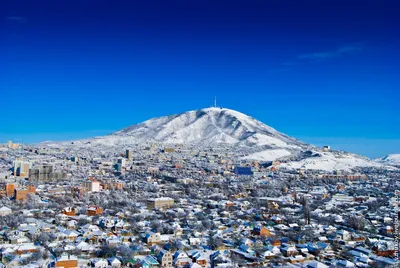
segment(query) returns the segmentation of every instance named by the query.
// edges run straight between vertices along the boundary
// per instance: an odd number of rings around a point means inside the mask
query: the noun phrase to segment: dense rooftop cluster
[[[400,189],[398,169],[364,168],[351,171],[336,170],[331,172],[303,169],[286,169],[280,161],[260,162],[244,159],[242,155],[232,154],[229,147],[204,149],[174,145],[148,144],[123,148],[110,147],[103,150],[75,147],[25,146],[2,146],[0,157],[0,225],[0,249],[2,265],[9,267],[266,267],[397,267],[395,239],[395,221],[398,216],[396,190]]]

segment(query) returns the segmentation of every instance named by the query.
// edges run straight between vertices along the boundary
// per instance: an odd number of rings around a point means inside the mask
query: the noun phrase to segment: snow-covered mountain
[[[378,159],[375,161],[382,163],[390,164],[395,165],[399,165],[400,167],[400,154],[390,154],[386,156]]]
[[[117,137],[131,138],[137,142],[152,141],[168,144],[200,144],[204,146],[219,144],[223,143],[241,146],[262,146],[266,145],[278,148],[299,148],[305,144],[272,128],[253,118],[234,110],[218,108],[208,108],[206,109],[196,110],[174,115],[157,118],[148,120],[140,124],[128,127],[111,135]]]
[[[103,146],[110,147],[121,146],[119,147],[149,143],[174,144],[180,144],[204,148],[222,145],[227,146],[231,149],[241,149],[242,152],[253,153],[262,149],[270,149],[277,150],[277,156],[289,155],[293,152],[300,151],[309,147],[309,145],[282,133],[251,117],[239,112],[229,109],[212,107],[204,109],[190,111],[179,114],[150,119],[142,123],[130,126],[109,135],[70,142],[58,143],[47,142],[41,144],[46,146],[71,145],[75,147],[90,147]]]
[[[151,119],[139,124],[128,127],[106,136],[64,143],[61,145],[83,148],[98,148],[102,150],[107,147],[118,147],[125,148],[147,143],[172,144],[182,144],[187,146],[199,148],[222,147],[246,160],[274,161],[278,159],[283,161],[282,166],[291,169],[305,168],[330,171],[336,169],[349,170],[358,167],[375,167],[382,166],[382,164],[359,155],[341,152],[324,152],[319,148],[305,143],[280,132],[253,118],[242,113],[228,109],[215,107],[185,112],[183,113]],[[59,146],[47,142],[46,146]]]

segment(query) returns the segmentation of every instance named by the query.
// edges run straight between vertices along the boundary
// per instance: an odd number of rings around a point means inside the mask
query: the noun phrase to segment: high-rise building
[[[125,155],[127,159],[132,160],[133,158],[133,152],[130,150],[126,150],[126,154]]]
[[[22,159],[16,159],[14,162],[14,176],[27,177],[29,176],[29,171],[32,166],[32,164],[28,161],[26,161]]]
[[[11,183],[7,183],[6,186],[6,195],[9,197],[13,197],[15,194],[15,184]]]
[[[54,171],[53,166],[48,164],[44,164],[44,165],[35,166],[29,170],[29,180],[32,181],[44,181],[61,179],[65,177],[66,177],[66,173],[62,171]]]
[[[77,163],[79,162],[79,157],[75,156],[72,156],[71,159],[72,162]]]
[[[119,172],[123,171],[122,170],[122,164],[121,163],[117,163],[114,165],[114,169]]]
[[[123,158],[118,158],[117,160],[117,164],[121,164],[121,167],[125,167],[126,163],[125,159]]]

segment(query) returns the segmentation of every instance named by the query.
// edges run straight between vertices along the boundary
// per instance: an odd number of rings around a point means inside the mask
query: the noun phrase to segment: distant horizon
[[[372,158],[400,152],[400,82],[399,78],[400,17],[397,13],[397,2],[389,0],[367,2],[359,0],[350,1],[293,1],[233,0],[228,2],[215,0],[194,1],[172,0],[132,1],[120,0],[110,1],[20,0],[7,2],[0,10],[0,19],[4,27],[0,27],[0,72],[1,106],[4,113],[0,125],[0,140],[12,139],[25,141],[78,139],[91,134],[101,135],[152,118],[212,105],[216,95],[219,105],[245,113],[286,134],[315,145],[329,144],[333,147],[361,154]]]

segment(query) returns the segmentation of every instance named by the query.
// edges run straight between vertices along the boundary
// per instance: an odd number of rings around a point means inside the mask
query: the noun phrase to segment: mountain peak
[[[239,112],[231,109],[220,107],[210,107],[201,109],[200,110],[207,112],[220,112],[225,111],[232,112],[241,113]]]
[[[233,116],[236,116],[243,119],[246,118],[251,118],[251,117],[245,114],[238,111],[226,108],[218,107],[210,107],[208,108],[204,108],[199,110],[208,113],[225,113],[229,114]]]
[[[183,113],[151,119],[137,125],[131,126],[114,133],[114,135],[132,137],[139,141],[152,141],[164,143],[169,143],[210,145],[221,143],[236,145],[251,146],[263,146],[267,145],[271,147],[281,148],[300,144],[300,142],[282,133],[281,133],[259,121],[240,112],[230,109],[214,107],[190,111]]]

